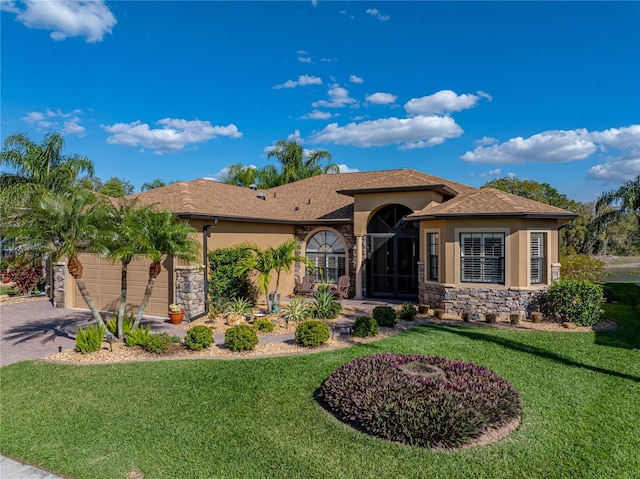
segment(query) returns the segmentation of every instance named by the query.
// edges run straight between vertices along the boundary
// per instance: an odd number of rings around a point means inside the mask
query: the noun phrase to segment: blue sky
[[[266,152],[278,139],[297,138],[307,149],[327,149],[343,171],[412,168],[475,186],[506,174],[548,183],[572,198],[586,202],[640,173],[640,2],[376,2],[354,1],[256,2],[157,2],[1,1],[1,140],[17,130],[39,141],[47,131],[61,131],[66,139],[66,152],[87,155],[95,164],[96,174],[104,180],[115,175],[129,180],[137,187],[156,178],[168,181],[220,176],[226,166],[239,162],[260,167],[268,163]]]

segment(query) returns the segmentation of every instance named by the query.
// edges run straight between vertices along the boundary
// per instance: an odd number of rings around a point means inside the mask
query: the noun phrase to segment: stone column
[[[560,279],[560,270],[561,264],[559,263],[552,263],[551,266],[551,277],[552,281],[555,281]]]
[[[65,263],[58,263],[52,266],[53,276],[51,298],[53,302],[54,307],[61,308],[65,308],[65,289],[66,271],[66,267]]]
[[[356,235],[355,238],[356,248],[355,271],[355,295],[354,299],[361,300],[362,298],[362,290],[363,292],[362,283],[363,283],[362,279],[363,267],[362,269],[363,261],[363,245],[364,235]]]
[[[176,267],[175,272],[175,303],[181,306],[185,312],[185,319],[189,320],[195,316],[205,311],[206,294],[204,290],[204,272],[202,268]]]

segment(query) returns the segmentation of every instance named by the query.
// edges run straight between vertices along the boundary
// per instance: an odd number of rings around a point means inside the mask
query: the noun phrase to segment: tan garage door
[[[121,283],[121,267],[119,263],[113,264],[97,255],[89,254],[81,254],[80,259],[83,265],[83,278],[93,300],[99,309],[105,311],[115,311],[119,307]],[[148,278],[149,261],[143,258],[132,260],[128,267],[127,311],[137,311],[144,293]],[[170,297],[169,272],[166,267],[171,265],[168,259],[163,265],[162,271],[158,277],[154,286],[150,300],[144,314],[159,316],[167,316]],[[75,289],[72,307],[87,308],[86,304],[73,280],[71,279]]]

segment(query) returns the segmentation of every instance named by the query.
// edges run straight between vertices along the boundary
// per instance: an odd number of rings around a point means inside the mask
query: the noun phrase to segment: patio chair
[[[340,299],[347,299],[349,294],[350,280],[349,276],[344,275],[339,277],[336,287],[337,293]]]
[[[295,290],[297,294],[303,294],[307,295],[313,293],[315,289],[315,279],[312,275],[307,275],[302,278],[302,282],[296,286]]]

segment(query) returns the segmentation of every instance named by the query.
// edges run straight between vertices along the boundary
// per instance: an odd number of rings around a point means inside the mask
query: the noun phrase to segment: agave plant
[[[342,306],[333,293],[327,290],[320,290],[315,293],[313,301],[309,306],[311,316],[316,319],[335,319],[340,313],[342,309]]]
[[[289,303],[285,305],[283,309],[284,315],[283,315],[288,328],[289,321],[299,322],[303,321],[308,318],[309,318],[310,314],[308,304],[305,304],[303,298],[293,298]]]
[[[247,298],[234,298],[234,299],[230,301],[226,309],[226,316],[234,315],[238,315],[247,317],[252,315],[253,311],[253,304]]]

